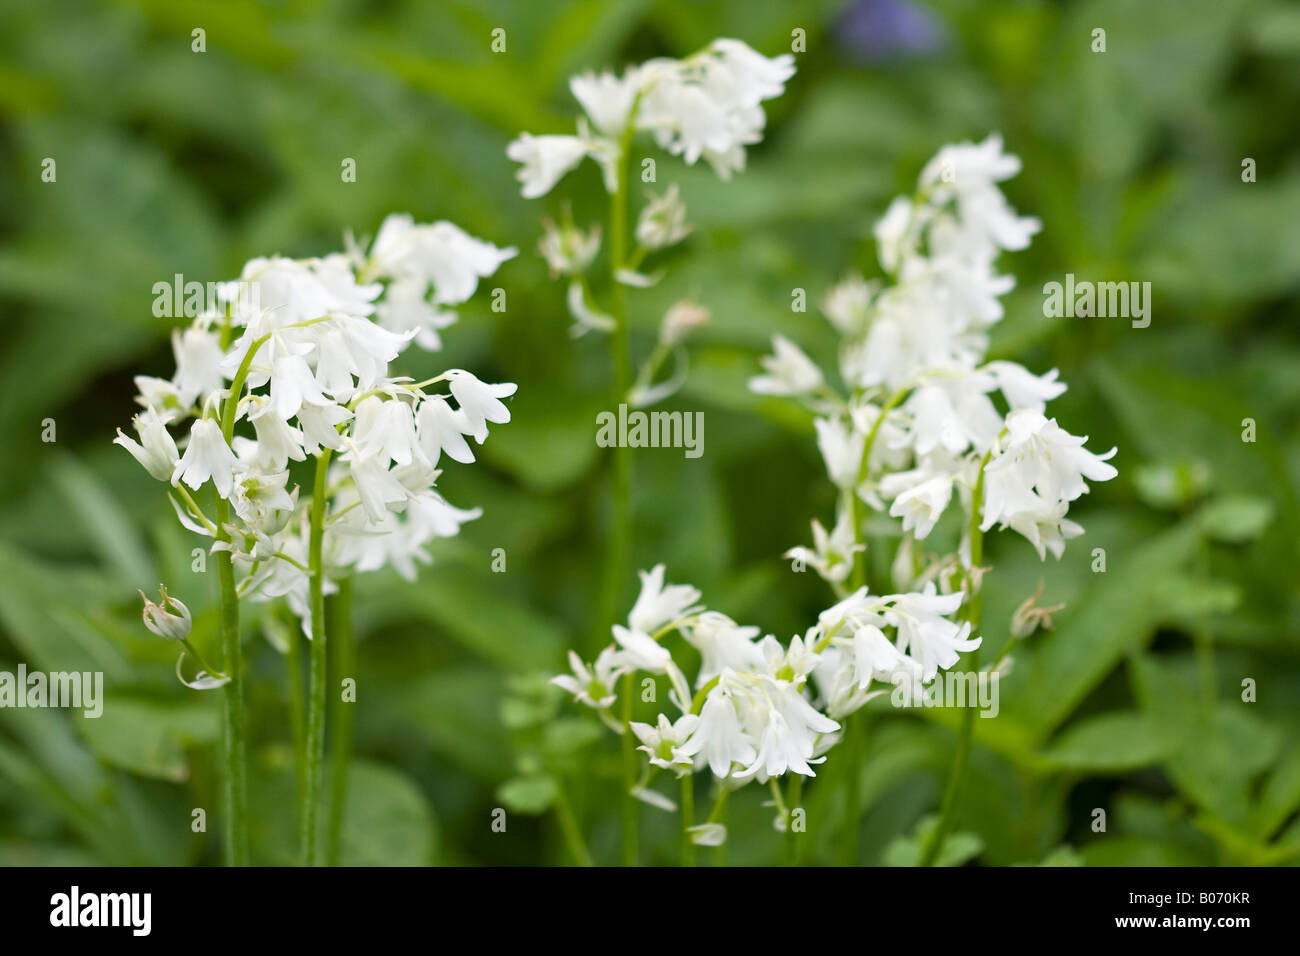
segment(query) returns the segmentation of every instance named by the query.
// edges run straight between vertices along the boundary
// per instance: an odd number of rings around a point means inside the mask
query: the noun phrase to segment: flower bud
[[[142,618],[147,629],[152,633],[166,640],[180,641],[188,637],[192,627],[192,616],[184,603],[169,596],[164,586],[160,585],[161,603],[152,603],[142,591],[139,592],[144,603]]]
[[[118,429],[114,443],[123,447],[157,480],[170,481],[178,456],[177,448],[163,420],[153,411],[135,416],[133,424],[142,441],[137,442]]]
[[[662,321],[659,338],[661,343],[666,346],[675,346],[684,340],[693,329],[708,322],[711,317],[709,310],[689,300],[683,300],[674,304],[666,313]]]
[[[559,226],[546,219],[543,223],[544,232],[539,241],[539,253],[548,265],[552,277],[581,275],[590,265],[600,249],[600,227],[595,224],[588,233],[583,231],[568,221]]]
[[[1041,581],[1036,592],[1023,602],[1013,614],[1010,625],[1010,632],[1015,638],[1022,639],[1028,637],[1041,627],[1045,630],[1054,630],[1052,615],[1064,609],[1064,603],[1043,608],[1037,603],[1043,592],[1043,586]]]
[[[651,193],[649,200],[640,213],[635,233],[638,242],[648,250],[658,250],[676,244],[690,234],[691,228],[686,223],[686,208],[680,197],[678,188],[674,183],[662,197]]]

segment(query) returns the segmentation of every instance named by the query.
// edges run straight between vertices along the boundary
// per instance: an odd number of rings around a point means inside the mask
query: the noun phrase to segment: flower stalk
[[[335,693],[333,711],[334,715],[330,772],[330,797],[327,830],[326,863],[331,866],[339,865],[354,726],[353,702],[342,700],[341,693]],[[331,684],[338,690],[345,678],[355,678],[355,637],[352,619],[353,579],[347,576],[338,582],[338,591],[332,601],[329,634],[334,679]]]
[[[309,561],[311,638],[306,749],[306,784],[300,820],[300,841],[303,863],[307,866],[315,866],[320,856],[320,835],[316,824],[320,805],[324,757],[324,735],[327,698],[327,641],[324,599],[324,575],[322,549],[325,520],[326,488],[330,451],[326,447],[317,458],[314,489],[310,515]]]
[[[622,846],[623,862],[625,866],[636,866],[638,861],[638,829],[639,811],[638,802],[633,793],[637,777],[637,764],[633,734],[631,729],[632,693],[633,689],[632,674],[628,673],[622,678],[622,762],[623,776],[622,799]]]
[[[557,791],[555,803],[557,816],[565,843],[577,864],[582,867],[592,867],[594,863],[582,835],[580,827],[567,794],[561,785]]]
[[[951,829],[961,787],[971,751],[977,703],[966,699],[961,718],[954,757],[942,800],[939,820],[926,845],[921,860],[921,866],[930,867],[936,862],[948,833]],[[963,610],[963,616],[975,633],[980,627],[982,606],[981,565],[983,554],[982,509],[981,504],[985,481],[985,474],[990,456],[986,454],[980,468],[973,494],[969,528],[970,566],[967,571],[968,600]],[[978,666],[979,647],[969,653],[968,661],[973,668]]]
[[[621,151],[616,168],[616,187],[610,195],[610,270],[613,328],[609,336],[612,373],[611,403],[614,409],[626,400],[631,386],[630,352],[626,292],[618,277],[626,254],[627,234],[627,155],[632,125],[630,117],[627,131],[620,144]],[[631,449],[619,443],[612,450],[611,479],[611,530],[598,621],[601,632],[613,614],[624,579],[629,558],[631,533]]]
[[[220,587],[220,611],[222,643],[226,673],[230,680],[223,686],[223,747],[225,792],[228,817],[226,855],[228,865],[239,867],[248,863],[248,823],[247,816],[245,711],[244,706],[242,653],[239,630],[239,606],[236,592],[232,559],[229,551],[221,551],[216,554]],[[216,510],[219,540],[228,540],[228,533],[224,529],[229,519],[229,503],[218,496]]]
[[[305,691],[303,677],[304,662],[303,655],[304,637],[296,621],[291,621],[287,629],[287,644],[286,667],[288,674],[290,718],[294,747],[295,763],[296,795],[300,812],[306,791],[306,771],[307,761]]]
[[[696,863],[696,854],[695,845],[691,829],[694,824],[694,777],[690,774],[684,774],[681,778],[681,798],[680,817],[682,848],[682,865],[686,867],[694,867]]]
[[[229,815],[227,857],[229,866],[246,866],[248,861],[247,773],[246,716],[243,686],[242,648],[239,629],[239,601],[236,590],[232,554],[227,548],[216,554],[218,567],[222,642],[227,682],[223,687],[223,732],[227,808]],[[249,349],[225,400],[222,421],[222,434],[227,445],[232,444],[235,414],[252,358],[261,342]],[[230,502],[218,493],[215,508],[216,540],[229,544]]]

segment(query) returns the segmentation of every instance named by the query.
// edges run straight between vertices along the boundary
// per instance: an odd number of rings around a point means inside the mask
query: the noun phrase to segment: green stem
[[[227,839],[227,859],[230,866],[242,866],[248,863],[248,853],[245,716],[238,597],[235,586],[232,554],[228,549],[217,552],[220,590],[221,631],[228,683],[223,686],[223,727],[227,809],[229,816]],[[222,430],[225,443],[231,445],[238,404],[253,356],[260,346],[260,341],[249,349],[235,377],[223,408]],[[216,537],[220,541],[229,542],[230,503],[217,494],[215,510]]]
[[[579,866],[590,867],[594,864],[582,835],[581,830],[562,784],[557,791],[555,804],[557,817],[567,846]]]
[[[787,821],[786,838],[786,849],[788,866],[797,866],[799,857],[799,847],[798,835],[793,828],[793,818]],[[795,774],[791,780],[788,792],[789,810],[791,817],[796,810],[801,809],[800,803],[802,798],[803,775]]]
[[[867,715],[859,711],[846,719],[846,738],[847,752],[845,756],[848,772],[844,826],[840,841],[840,853],[839,864],[843,866],[856,866],[861,816],[863,812],[862,774]]]
[[[850,517],[855,546],[862,544],[861,536],[861,501],[858,490],[868,477],[870,456],[882,425],[889,412],[895,408],[907,394],[908,389],[905,385],[893,393],[882,408],[865,440],[855,488],[849,490],[850,506]],[[866,559],[864,551],[856,551],[853,555],[853,566],[851,580],[851,590],[856,590],[866,584]]]
[[[779,816],[785,821],[788,827],[789,815],[788,810],[780,788],[779,782],[776,777],[771,777],[768,782],[770,791],[773,797],[773,802],[777,809]]]
[[[306,786],[306,738],[302,647],[304,639],[299,622],[293,618],[288,625],[288,644],[287,665],[289,681],[291,720],[295,758],[296,796],[300,809],[305,798]]]
[[[615,409],[626,400],[631,382],[626,290],[617,277],[626,257],[627,235],[627,160],[634,124],[630,116],[621,141],[616,174],[616,187],[610,198],[610,277],[615,327],[610,336],[613,381],[611,401]],[[613,448],[611,486],[612,509],[610,542],[597,626],[597,647],[605,642],[610,622],[615,618],[619,592],[624,585],[629,558],[631,529],[630,503],[631,469],[630,449],[619,444]],[[623,678],[623,715],[625,730],[622,740],[623,774],[623,861],[626,866],[636,866],[638,857],[638,807],[631,791],[636,779],[635,747],[630,726],[633,687],[630,673]]]
[[[627,162],[634,126],[633,117],[629,116],[628,125],[621,139],[616,169],[616,187],[610,197],[610,245],[609,268],[612,302],[611,317],[616,324],[609,337],[612,369],[612,388],[611,399],[614,413],[626,401],[631,385],[630,351],[626,296],[626,289],[616,276],[625,263],[627,249]],[[597,625],[595,648],[607,642],[607,628],[616,615],[619,592],[624,585],[630,549],[631,525],[630,505],[631,467],[630,449],[617,443],[612,451],[611,497],[612,505],[610,542]]]
[[[723,818],[723,814],[728,796],[730,791],[719,783],[718,786],[718,795],[707,819],[705,823],[721,823]]]
[[[952,825],[961,785],[971,750],[977,701],[966,700],[958,733],[956,750],[941,805],[940,818],[925,849],[920,865],[926,867],[934,865]],[[973,493],[969,530],[970,550],[970,566],[967,572],[968,601],[963,609],[963,619],[970,623],[972,634],[979,630],[982,605],[982,584],[978,583],[982,559],[983,533],[980,528],[982,517],[982,502],[986,469],[991,457],[991,452],[984,457]],[[977,648],[970,653],[969,661],[971,668],[977,668],[979,652]]]
[[[260,348],[271,336],[267,335],[255,340],[247,350],[234,378],[224,406],[221,425],[224,439],[228,445],[232,445],[234,428],[240,396],[254,357]],[[218,525],[224,524],[218,516]]]
[[[238,598],[236,594],[231,551],[223,550],[217,553],[220,589],[221,632],[225,661],[224,670],[230,681],[223,686],[223,716],[226,808],[228,815],[226,854],[228,866],[245,866],[248,861],[248,841],[245,720]],[[228,540],[228,534],[224,529],[229,520],[230,503],[218,497],[216,510],[219,540]]]
[[[693,715],[699,715],[703,705],[707,699],[708,695],[717,685],[720,679],[720,675],[714,677],[699,689],[692,701],[690,712]]]
[[[1010,652],[1019,639],[1015,635],[1011,635],[1001,648],[991,664],[987,666],[990,671],[996,670],[1007,657]]]
[[[207,517],[199,507],[183,483],[178,482],[174,487],[188,506],[193,517],[200,521],[207,529],[215,534],[217,530],[217,525]]]
[[[341,837],[347,792],[348,772],[353,740],[355,702],[344,701],[339,692],[333,699],[334,718],[326,860],[329,866],[338,866],[340,857]],[[332,612],[329,628],[330,640],[329,649],[333,658],[333,678],[330,683],[337,691],[345,678],[356,679],[355,666],[355,638],[351,621],[353,584],[352,578],[343,578],[338,585],[338,591],[332,602]]]
[[[730,791],[719,782],[717,786],[719,791],[712,809],[705,823],[717,823],[725,826],[725,810],[727,798]],[[726,866],[726,839],[715,850],[713,866]]]
[[[218,678],[227,676],[224,673],[208,664],[201,654],[191,643],[187,638],[182,638],[179,642],[191,656],[195,659],[201,670],[208,674]]]
[[[957,801],[958,793],[970,752],[975,712],[975,707],[968,704],[963,710],[954,759],[946,785],[942,801],[939,821],[928,842],[920,866],[927,867],[934,865],[946,837],[951,828],[953,815]]]
[[[310,516],[309,563],[310,571],[310,613],[311,619],[310,684],[308,705],[306,789],[300,821],[300,840],[303,862],[307,867],[316,865],[320,855],[317,817],[321,796],[325,714],[327,691],[326,658],[326,624],[324,610],[324,585],[322,551],[326,497],[326,478],[331,450],[325,447],[318,456]]]
[[[226,800],[229,817],[226,852],[229,865],[242,866],[248,863],[247,771],[245,713],[243,694],[242,653],[239,631],[239,611],[231,551],[222,549],[217,555],[220,590],[221,632],[228,683],[223,686],[223,726]],[[240,396],[255,354],[271,336],[267,335],[253,342],[248,349],[234,378],[222,409],[221,429],[226,445],[232,444]],[[230,502],[217,495],[215,511],[216,539],[229,543]],[[223,342],[230,337],[228,314],[222,330]],[[193,506],[192,498],[182,490],[184,497]]]
[[[632,707],[632,674],[625,674],[622,680],[622,717],[625,729],[622,735],[623,792],[622,797],[623,833],[623,861],[625,866],[636,866],[638,858],[638,802],[632,794],[632,790],[636,783],[636,757],[633,732],[630,727]]]
[[[649,388],[660,368],[672,352],[672,349],[662,343],[658,343],[638,373],[635,380],[629,390],[629,394],[637,394]]]
[[[696,850],[692,835],[689,831],[694,824],[694,778],[692,774],[684,774],[681,779],[681,824],[682,846],[682,863],[684,867],[694,867],[696,863]]]
[[[610,359],[614,381],[610,398],[615,413],[626,400],[633,381],[629,351],[627,290],[618,277],[628,258],[628,154],[632,148],[632,138],[636,130],[636,114],[642,100],[639,93],[628,110],[627,123],[619,140],[619,155],[615,161],[614,188],[610,194],[610,292],[612,299],[610,316],[614,321],[614,329],[610,334]],[[620,589],[624,587],[629,552],[632,548],[632,455],[627,447],[617,443],[612,454],[610,493],[612,503],[610,541],[601,593],[593,653],[608,640],[608,627],[615,616]]]

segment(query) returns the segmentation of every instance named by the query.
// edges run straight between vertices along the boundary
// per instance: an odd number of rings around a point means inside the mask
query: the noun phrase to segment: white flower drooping
[[[239,593],[253,601],[284,597],[304,622],[308,615],[308,516],[316,502],[296,485],[290,464],[332,453],[324,507],[323,556],[326,593],[343,577],[388,566],[413,577],[415,564],[431,560],[426,547],[433,538],[450,536],[480,512],[454,508],[434,490],[441,454],[463,464],[475,460],[466,439],[485,442],[489,425],[510,421],[507,399],[517,386],[483,382],[467,371],[453,369],[422,384],[391,375],[389,365],[411,341],[437,348],[437,332],[455,318],[442,307],[461,303],[514,252],[474,238],[450,223],[416,224],[408,215],[387,217],[367,253],[349,242],[349,252],[317,259],[257,258],[246,264],[238,281],[221,285],[223,305],[172,336],[177,368],[172,380],[137,378],[143,410],[134,419],[138,441],[119,431],[116,439],[153,477],[177,488],[173,502],[182,525],[217,540],[214,548],[229,552],[240,577]],[[220,528],[189,493],[210,483],[231,508],[230,521]],[[444,382],[449,394],[425,390]]]
[[[521,165],[518,175],[524,198],[544,197],[568,172],[589,156],[601,165],[609,191],[616,189],[612,169],[620,160],[622,139],[631,131],[650,132],[660,147],[693,165],[703,157],[724,180],[745,166],[745,148],[761,141],[766,120],[761,103],[782,94],[795,69],[792,54],[766,58],[737,39],[717,39],[697,53],[683,59],[658,58],[628,69],[621,77],[609,72],[574,76],[569,87],[586,114],[579,122],[577,135],[535,135],[523,133],[507,147],[507,157]],[[646,225],[646,247],[657,248],[679,240],[685,233],[673,207],[675,192],[650,217],[660,219],[659,226]]]
[[[1004,153],[1001,138],[994,134],[981,143],[945,147],[922,170],[915,197],[897,197],[875,227],[881,265],[893,284],[851,275],[828,295],[825,310],[841,340],[839,372],[853,394],[838,399],[825,383],[826,375],[795,345],[780,335],[773,337],[774,354],[761,360],[767,374],[750,380],[752,392],[797,397],[817,413],[818,444],[834,484],[900,521],[908,540],[925,540],[957,500],[968,508],[978,486],[979,529],[1010,528],[1025,536],[1040,554],[1061,555],[1065,541],[1083,530],[1066,517],[1068,505],[1088,489],[1084,481],[1106,481],[1117,473],[1102,457],[1094,455],[1044,414],[1047,403],[1066,391],[1054,369],[1039,377],[1013,361],[984,361],[988,327],[1002,317],[1001,297],[1014,281],[993,271],[999,252],[1024,248],[1041,226],[1037,219],[1016,215],[997,185],[1020,170],[1020,159]],[[812,562],[817,571],[833,583],[832,564]],[[842,496],[837,528],[848,513]]]

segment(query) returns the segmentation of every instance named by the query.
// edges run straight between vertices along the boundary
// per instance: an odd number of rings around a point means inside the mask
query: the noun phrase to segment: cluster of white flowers
[[[465,370],[453,369],[422,383],[389,374],[389,365],[412,340],[431,350],[441,346],[436,332],[456,318],[445,308],[465,302],[515,249],[499,249],[446,222],[418,226],[407,215],[387,217],[368,252],[349,240],[348,251],[317,259],[257,258],[247,263],[239,279],[219,287],[219,305],[172,334],[177,373],[170,379],[137,377],[141,412],[133,419],[138,441],[119,430],[117,439],[151,475],[177,489],[171,500],[184,527],[217,540],[213,550],[229,550],[240,577],[239,595],[260,601],[284,597],[309,634],[309,520],[314,504],[322,507],[324,590],[350,574],[391,566],[410,579],[417,563],[431,560],[424,546],[433,538],[452,536],[480,511],[451,506],[435,489],[442,454],[462,464],[475,460],[467,436],[482,444],[490,425],[510,421],[504,399],[516,391],[514,384],[487,384]],[[290,463],[326,459],[321,503],[300,492]],[[190,493],[210,483],[229,507],[230,521],[221,529]],[[432,388],[445,383],[449,396]]]
[[[842,491],[840,513],[832,534],[815,525],[815,548],[794,551],[836,586],[848,575],[858,534],[851,521],[858,501],[902,520],[906,556],[912,556],[911,542],[925,539],[956,496],[969,514],[975,507],[982,532],[996,525],[1022,533],[1041,554],[1062,555],[1065,541],[1083,530],[1066,516],[1070,503],[1088,490],[1085,481],[1105,481],[1117,474],[1111,464],[1083,447],[1085,439],[1071,435],[1045,416],[1046,403],[1066,391],[1054,369],[1041,377],[1010,361],[986,361],[987,329],[1004,315],[999,297],[1011,289],[1015,280],[995,273],[994,263],[1001,250],[1023,249],[1041,226],[1036,219],[1017,216],[996,184],[1018,173],[1020,160],[1005,153],[996,134],[983,143],[946,146],[923,169],[915,198],[896,198],[875,228],[881,266],[894,280],[888,284],[852,275],[830,293],[824,309],[841,338],[839,373],[850,394],[846,399],[830,387],[822,370],[794,344],[777,336],[773,356],[763,359],[766,374],[750,381],[755,393],[796,396],[816,410],[818,443],[832,481]]]
[[[546,195],[564,175],[589,156],[601,165],[607,189],[615,191],[625,136],[636,131],[650,131],[658,145],[692,165],[703,157],[724,180],[745,167],[745,147],[761,141],[766,119],[761,102],[780,95],[795,70],[792,54],[766,58],[739,40],[722,38],[684,59],[657,58],[627,69],[621,78],[611,72],[573,76],[569,88],[587,115],[579,119],[577,135],[522,135],[508,146],[507,157],[523,165],[518,174],[526,199]]]
[[[605,187],[622,210],[628,147],[634,133],[649,132],[661,148],[693,165],[703,156],[724,180],[745,167],[746,147],[761,142],[766,119],[761,102],[781,94],[795,70],[792,54],[766,58],[737,39],[719,39],[685,59],[658,58],[627,68],[621,78],[612,72],[572,76],[569,87],[585,113],[577,121],[577,135],[535,135],[525,132],[507,146],[507,157],[522,165],[517,174],[525,198],[545,197],[566,174],[588,156],[601,166]],[[554,277],[568,278],[567,304],[574,321],[569,333],[575,337],[594,331],[609,333],[619,328],[621,319],[598,306],[584,276],[600,250],[601,232],[597,226],[587,231],[573,224],[567,209],[561,225],[546,220],[538,249]],[[637,217],[632,236],[637,246],[628,256],[624,250],[623,220],[611,218],[612,273],[615,283],[643,289],[658,282],[663,274],[638,271],[648,255],[680,243],[691,231],[677,186],[671,184],[661,195],[650,191]],[[666,317],[661,327],[660,349],[642,368],[643,383],[628,397],[643,402],[665,398],[684,380],[686,356],[680,346],[687,327]],[[663,386],[648,387],[669,352],[677,356],[677,373]]]
[[[724,788],[735,789],[753,780],[762,783],[789,773],[810,776],[840,735],[841,720],[885,690],[874,685],[931,680],[939,668],[952,666],[960,652],[979,646],[968,624],[954,624],[949,618],[961,602],[962,594],[939,595],[933,585],[918,593],[871,596],[864,587],[822,612],[814,625],[784,646],[778,639],[698,604],[702,592],[689,585],[665,585],[663,564],[641,574],[642,589],[625,625],[613,625],[613,641],[590,665],[570,651],[570,672],[552,680],[598,714],[617,733],[633,732],[650,765],[634,793],[644,801],[673,810],[667,798],[647,787],[652,767],[684,776],[708,768]],[[670,701],[680,714],[674,720],[662,712],[654,725],[632,721],[625,725],[614,713],[620,678],[636,673],[667,677]],[[688,681],[665,642],[676,633],[699,654],[700,666],[693,682]],[[695,834],[700,842],[720,840],[720,828],[708,825]]]
[[[896,199],[876,228],[882,266],[892,283],[850,277],[830,294],[825,310],[842,339],[839,371],[850,395],[837,393],[818,364],[780,335],[750,388],[761,394],[795,396],[816,411],[817,442],[840,500],[832,531],[813,521],[814,546],[794,548],[786,556],[817,570],[840,599],[788,645],[696,604],[701,592],[687,585],[663,586],[663,566],[642,574],[642,592],[625,626],[613,626],[614,642],[590,666],[571,653],[572,674],[553,679],[620,733],[630,728],[613,715],[617,679],[635,672],[668,676],[677,720],[661,714],[655,725],[629,722],[652,766],[688,775],[707,766],[726,788],[794,773],[808,776],[839,737],[842,721],[876,696],[906,682],[914,693],[983,642],[964,610],[980,587],[978,540],[994,525],[1019,531],[1041,554],[1061,555],[1065,540],[1083,531],[1065,517],[1070,503],[1088,490],[1085,482],[1112,479],[1115,469],[1098,456],[1044,415],[1046,402],[1065,391],[1054,371],[1038,377],[1016,363],[984,360],[987,328],[1003,315],[1000,300],[1014,281],[992,271],[1000,250],[1023,248],[1040,225],[1014,213],[996,184],[1020,169],[995,135],[980,145],[947,146],[925,167],[915,199]],[[893,571],[895,594],[871,595],[859,574],[865,506],[901,520],[901,541]],[[957,552],[923,562],[917,543],[927,537],[955,497],[967,518]],[[663,642],[675,632],[698,651],[702,665],[691,686]],[[716,824],[698,828],[697,842],[721,840]],[[644,790],[639,794],[661,804],[665,798]]]
[[[668,697],[682,714],[674,721],[661,713],[656,726],[631,721],[630,730],[639,738],[651,766],[671,770],[680,776],[706,767],[732,787],[757,779],[760,783],[789,772],[811,775],[840,725],[810,704],[804,692],[808,675],[816,664],[821,630],[815,627],[805,638],[796,637],[787,650],[771,635],[758,640],[759,628],[738,625],[728,617],[697,604],[702,592],[689,585],[664,585],[665,567],[661,565],[641,574],[642,589],[625,626],[613,625],[614,643],[603,650],[591,666],[570,652],[571,673],[555,677],[552,682],[573,694],[578,701],[599,711],[604,721],[621,734],[629,729],[613,715],[619,677],[636,672],[667,676],[671,689]],[[702,662],[693,684],[689,683],[663,641],[675,632],[698,651]],[[642,782],[637,794],[661,805],[665,800],[647,789]]]

